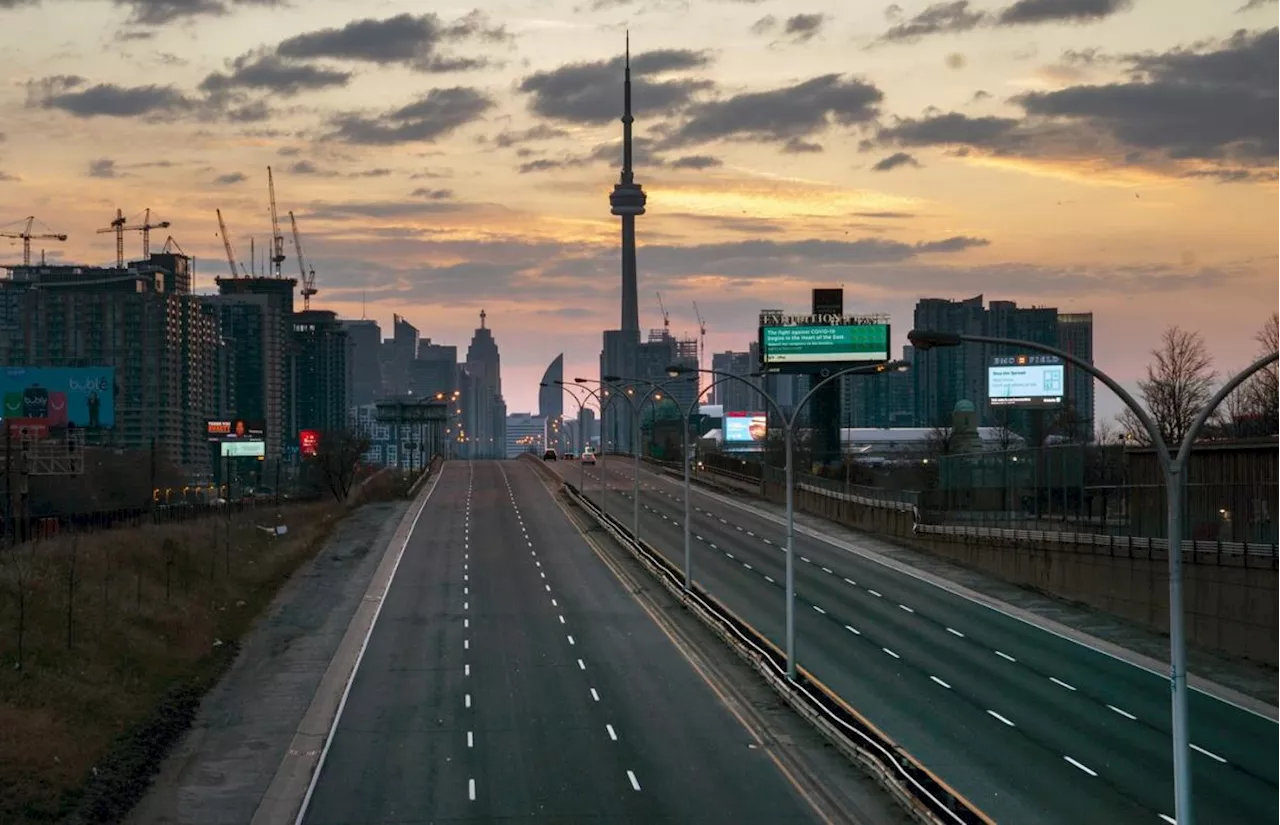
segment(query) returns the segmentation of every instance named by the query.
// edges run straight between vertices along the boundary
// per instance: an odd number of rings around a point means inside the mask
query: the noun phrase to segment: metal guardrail
[[[918,517],[912,531],[918,534],[928,534],[980,538],[1093,546],[1121,550],[1169,551],[1169,541],[1165,538],[1149,538],[1087,533],[1030,530],[959,525],[937,525],[920,523]],[[1277,559],[1277,546],[1268,544],[1260,545],[1241,542],[1213,542],[1198,540],[1184,540],[1181,545],[1184,553],[1219,556],[1226,555],[1270,558],[1274,564]]]
[[[603,511],[566,480],[561,481],[570,498],[584,508],[612,537],[629,550],[664,586],[747,659],[788,702],[837,744],[844,752],[879,775],[914,814],[928,822],[961,825],[989,825],[993,821],[957,793],[802,668],[797,668],[797,679],[788,678],[785,655],[766,638],[695,583],[690,592],[683,589],[683,572],[646,542],[636,540],[622,523]]]

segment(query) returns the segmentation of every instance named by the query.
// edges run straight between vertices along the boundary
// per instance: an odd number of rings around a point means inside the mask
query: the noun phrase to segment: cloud
[[[827,18],[824,14],[816,13],[814,14],[797,14],[787,19],[784,26],[784,34],[790,38],[793,43],[805,43],[820,33]]]
[[[622,111],[621,81],[623,76],[623,59],[619,57],[612,60],[569,64],[552,70],[534,73],[520,82],[519,90],[529,96],[529,108],[537,115],[568,122],[597,125],[618,119]],[[697,93],[713,88],[711,81],[686,78],[654,79],[661,75],[706,67],[711,62],[707,53],[688,50],[668,49],[636,54],[631,60],[633,100],[633,111],[639,116],[674,113],[688,105]]]
[[[348,221],[353,219],[376,218],[391,219],[433,216],[446,212],[457,212],[466,209],[467,205],[437,200],[428,202],[414,201],[385,201],[373,202],[343,201],[335,203],[317,203],[306,213],[309,219]]]
[[[322,177],[334,177],[339,175],[340,173],[334,171],[322,169],[311,161],[303,159],[292,164],[287,168],[289,172],[296,175],[300,175]]]
[[[902,212],[898,211],[862,211],[852,213],[852,216],[875,219],[906,219],[916,217],[913,213]]]
[[[83,78],[60,76],[28,83],[28,104],[50,109],[58,109],[83,118],[98,116],[133,117],[144,115],[173,115],[193,108],[193,102],[171,85],[151,85],[127,87],[109,83],[102,83],[83,89]],[[33,96],[32,89],[38,90]]]
[[[225,186],[232,185],[243,182],[248,178],[242,173],[236,172],[218,175],[213,181],[214,185]]]
[[[706,155],[691,155],[678,158],[670,162],[669,167],[676,169],[691,169],[698,170],[723,166],[723,161],[717,158]]]
[[[775,16],[770,14],[760,18],[751,25],[750,30],[753,34],[762,35],[768,34],[777,28],[778,21]]]
[[[782,147],[782,152],[789,154],[819,153],[824,151],[824,147],[819,143],[806,141],[799,138],[794,137],[787,140]]]
[[[1263,8],[1267,5],[1273,5],[1277,3],[1277,0],[1249,0],[1246,4],[1238,9],[1236,13],[1242,13]]]
[[[1273,182],[1280,178],[1276,171],[1256,170],[1234,168],[1232,169],[1202,169],[1186,172],[1182,177],[1193,178],[1210,178],[1215,179],[1220,183],[1265,182]]]
[[[665,139],[668,145],[677,146],[728,138],[784,142],[790,139],[807,137],[824,129],[832,123],[848,126],[871,122],[878,114],[878,105],[883,97],[882,92],[870,83],[836,74],[828,74],[792,85],[767,91],[742,93],[726,99],[696,104],[690,108],[688,118]]]
[[[88,176],[98,178],[117,178],[125,175],[117,170],[115,160],[104,157],[96,159],[90,161],[88,165]]]
[[[341,28],[327,28],[294,36],[281,42],[277,48],[277,54],[289,58],[330,58],[374,63],[380,65],[401,64],[422,72],[450,72],[480,68],[488,64],[484,59],[449,57],[440,52],[442,46],[466,39],[499,40],[508,36],[502,27],[489,25],[479,12],[474,12],[451,24],[445,24],[435,12],[416,16],[405,13],[381,20],[369,18],[351,21]]]
[[[506,130],[493,137],[493,143],[500,148],[507,148],[529,142],[554,139],[568,136],[569,132],[563,129],[542,124],[523,130],[514,131]]]
[[[453,198],[454,193],[452,189],[445,188],[433,189],[420,187],[415,189],[411,193],[412,196],[425,198],[429,200],[449,200]]]
[[[37,5],[40,0],[0,0],[0,9],[12,9],[30,5]]]
[[[283,0],[113,0],[115,6],[126,6],[132,10],[128,22],[139,25],[160,26],[179,20],[204,16],[222,16],[228,12],[228,5],[241,5],[274,6],[283,5]],[[4,0],[0,0],[1,7]]]
[[[0,182],[18,182],[22,179],[12,174],[7,173],[0,169]]]
[[[373,145],[389,145],[414,142],[431,142],[479,119],[494,106],[493,99],[471,87],[434,88],[417,101],[374,118],[355,113],[339,114],[332,120],[336,129],[330,137],[351,143]]]
[[[954,70],[959,70],[964,68],[967,62],[965,56],[961,53],[955,52],[947,55],[944,62],[947,67]]]
[[[914,42],[925,36],[934,34],[962,32],[972,30],[988,20],[985,12],[970,10],[969,0],[955,0],[951,2],[945,2],[932,4],[913,17],[890,28],[880,39],[889,42]]]
[[[887,171],[903,166],[920,167],[919,162],[911,155],[905,152],[897,152],[880,160],[872,166],[872,171],[878,171],[882,172]]]
[[[1131,7],[1131,0],[1019,0],[1000,12],[996,24],[1005,26],[1054,22],[1094,22]]]
[[[254,56],[247,54],[239,57],[229,63],[227,74],[216,72],[209,74],[200,84],[199,88],[208,93],[218,93],[237,88],[263,90],[289,97],[304,91],[346,85],[352,77],[351,73],[310,66],[286,63],[273,54]]]

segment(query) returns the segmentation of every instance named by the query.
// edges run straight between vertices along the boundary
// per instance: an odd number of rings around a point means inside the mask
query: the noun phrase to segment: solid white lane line
[[[1190,748],[1219,762],[1219,763],[1226,764],[1227,760],[1224,758],[1201,747],[1191,742]]]
[[[1054,677],[1049,677],[1051,681],[1060,686],[1075,692],[1077,689],[1073,686]]]
[[[1176,819],[1162,813],[1158,816],[1170,825],[1177,825]]]
[[[600,698],[595,688],[591,686],[590,692],[594,701],[599,702]]]
[[[468,748],[473,748],[473,732],[468,730],[467,735],[467,744]]]
[[[848,578],[843,578],[843,581],[852,586],[856,586],[856,582]]]
[[[1014,723],[1005,717],[998,713],[993,710],[988,709],[987,712],[995,718],[1005,724],[1011,727],[1015,727]]]
[[[611,724],[606,724],[606,728],[611,740],[615,741],[619,740]]]
[[[1094,777],[1098,776],[1096,772],[1078,761],[1069,756],[1064,755],[1064,759],[1071,764],[1089,775]]]
[[[1107,704],[1106,707],[1111,710],[1131,720],[1136,720],[1137,717],[1132,714],[1113,705]]]
[[[911,608],[902,604],[898,604],[899,608],[909,613],[914,613],[915,611]]]
[[[476,798],[476,784],[474,779],[469,779],[469,799],[474,802]]]
[[[930,679],[941,686],[945,688],[950,689],[951,685],[939,678],[931,675]]]
[[[630,770],[627,770],[627,775],[633,788],[637,792],[641,790],[640,785],[634,773]]]
[[[772,583],[776,583],[776,581],[766,574],[764,577],[768,582]]]
[[[471,696],[468,692],[465,696],[465,706],[470,709],[471,706]]]
[[[845,629],[851,632],[856,635],[861,635],[860,631],[849,625],[845,625]]]
[[[812,605],[813,609],[819,613],[825,615],[826,611],[819,606],[815,604],[816,605]]]
[[[902,658],[897,653],[886,647],[882,647],[882,650],[887,654],[891,656],[896,659]]]
[[[999,650],[994,650],[995,654],[1011,662],[1016,662],[1017,660],[1013,657]]]
[[[580,669],[581,670],[585,670],[585,665],[584,661],[580,658],[578,660],[577,658],[577,663]]]
[[[878,598],[882,598],[882,594],[874,590],[868,590],[869,593],[874,596]]]
[[[571,646],[575,644],[574,637],[573,639],[572,635],[568,635],[567,637],[568,641]]]

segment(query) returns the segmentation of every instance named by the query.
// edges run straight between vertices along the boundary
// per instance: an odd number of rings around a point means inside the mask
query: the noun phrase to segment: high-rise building
[[[349,345],[346,332],[334,312],[323,310],[306,310],[293,315],[293,344],[295,353],[292,374],[290,429],[286,436],[290,445],[297,443],[298,431],[305,429],[337,431],[345,426],[348,408],[347,391]]]
[[[412,388],[412,364],[417,357],[419,344],[419,330],[401,316],[396,313],[393,317],[393,337],[384,341],[381,349],[380,358],[382,366],[382,385],[380,396],[407,395]]]
[[[712,369],[718,372],[739,376],[745,380],[721,379],[720,375],[711,377],[717,382],[712,389],[713,394],[707,402],[721,406],[724,410],[735,411],[762,411],[766,409],[766,402],[752,386],[758,387],[762,384],[758,377],[748,377],[759,369],[750,351],[742,352],[727,351],[712,354]]]
[[[963,346],[936,348],[915,353],[913,369],[917,425],[922,427],[947,426],[957,401],[969,401],[975,406],[980,426],[1005,426],[1024,436],[1032,433],[1033,411],[1002,409],[998,422],[990,406],[987,391],[987,370],[993,356],[1018,354],[1013,347],[969,344]],[[1063,342],[1058,310],[1051,307],[1020,308],[1012,301],[991,301],[989,307],[983,306],[983,295],[960,301],[931,298],[919,300],[915,309],[914,328],[920,329],[1001,337],[1023,340],[1055,347]],[[1090,314],[1084,314],[1085,320],[1071,320],[1066,334],[1071,345],[1081,352],[1092,350],[1092,323]],[[1092,384],[1084,401],[1092,408]],[[1073,385],[1068,380],[1068,394]]]
[[[420,340],[417,357],[411,366],[411,390],[415,395],[433,396],[439,393],[450,397],[457,388],[457,347],[433,343],[431,338]]]
[[[495,458],[504,456],[506,451],[506,406],[502,395],[499,351],[491,330],[486,327],[486,313],[483,309],[480,314],[480,326],[475,331],[467,352],[466,367],[475,382],[474,396],[470,399],[468,437],[472,446],[472,458]]]
[[[86,433],[88,438],[126,449],[154,448],[193,477],[209,472],[208,453],[203,450],[205,419],[216,414],[215,366],[219,358],[220,341],[215,333],[214,318],[195,296],[165,293],[164,274],[158,267],[115,268],[37,265],[13,268],[11,278],[0,282],[0,364],[11,366],[81,367],[106,366],[115,368],[114,427],[108,431]]]
[[[249,278],[215,278],[220,293],[213,301],[222,308],[221,321],[223,335],[234,340],[236,349],[236,399],[240,407],[234,414],[247,419],[263,421],[265,450],[268,458],[278,458],[291,435],[289,390],[291,383],[293,348],[292,330],[293,300],[296,278],[250,277]]]
[[[562,352],[549,364],[541,379],[538,393],[539,403],[538,414],[548,422],[548,426],[557,437],[553,441],[552,446],[561,451],[565,451],[567,443],[563,426],[564,416],[564,401],[565,389],[559,384],[564,381],[563,360]]]
[[[915,426],[914,392],[913,377],[910,371],[902,372],[891,371],[883,373],[846,376],[840,379],[842,420],[841,426],[845,428],[907,428]],[[914,356],[914,348],[908,345],[903,348],[902,360],[910,364]]]
[[[377,321],[367,319],[357,320],[347,320],[340,322],[347,333],[350,350],[348,361],[350,378],[349,387],[350,404],[356,407],[373,403],[382,396],[382,363],[380,357],[381,331]]]
[[[1070,413],[1064,417],[1070,421],[1075,432],[1068,433],[1074,438],[1092,441],[1095,429],[1095,386],[1093,376],[1068,363],[1064,372],[1066,395],[1065,402]],[[1093,364],[1093,312],[1081,313],[1059,313],[1057,348]]]
[[[621,218],[621,248],[620,329],[604,331],[599,376],[644,377],[637,372],[641,342],[638,312],[638,283],[635,235],[635,218],[645,213],[646,194],[634,178],[631,91],[628,36],[624,58],[622,167],[619,180],[610,195],[611,214]],[[609,403],[604,406],[602,418],[602,449],[631,450],[633,445],[632,412],[621,403]]]
[[[505,421],[504,446],[503,456],[507,458],[517,458],[523,453],[531,453],[541,456],[548,445],[547,437],[548,421],[544,416],[527,413],[514,413],[507,416]]]

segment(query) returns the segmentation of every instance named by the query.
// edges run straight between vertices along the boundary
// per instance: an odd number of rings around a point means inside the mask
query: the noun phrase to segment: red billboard
[[[320,437],[320,432],[317,430],[299,430],[299,445],[301,456],[312,456],[316,455]]]

